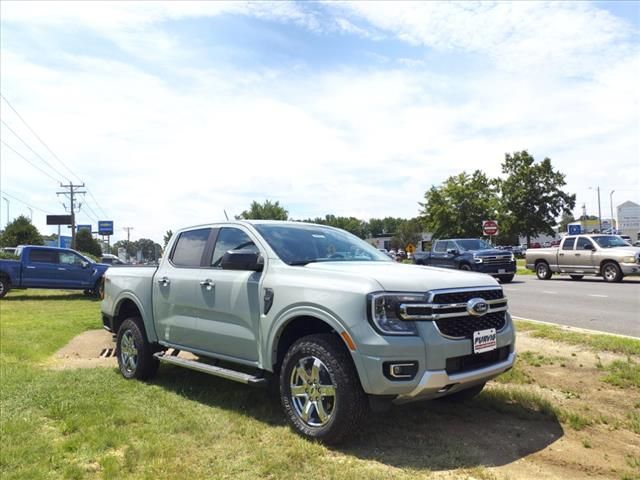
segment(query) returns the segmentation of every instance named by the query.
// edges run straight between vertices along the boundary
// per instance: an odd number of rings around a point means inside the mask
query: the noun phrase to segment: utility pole
[[[9,199],[3,196],[2,199],[6,202],[7,218],[7,225],[9,224],[10,220],[10,203]]]
[[[127,233],[127,245],[126,249],[127,257],[127,261],[130,262],[129,248],[130,246],[130,231],[134,229],[134,227],[123,227],[123,231],[124,229]]]
[[[610,202],[611,222],[611,234],[614,234],[615,231],[617,231],[617,222],[614,222],[613,204],[613,200],[612,197],[615,190],[610,191]]]
[[[67,189],[67,191],[57,192],[57,195],[65,195],[69,197],[70,201],[71,224],[72,236],[71,248],[75,250],[75,226],[76,226],[75,222],[76,200],[77,200],[76,195],[82,195],[86,194],[86,191],[80,191],[76,189],[80,188],[84,188],[86,184],[76,185],[71,182],[68,185],[60,184],[61,188]],[[81,204],[79,204],[77,210],[81,209],[80,208]]]
[[[27,208],[30,212],[30,219],[32,223],[33,221],[33,209],[31,207],[27,207]]]
[[[599,224],[599,233],[602,233],[602,218],[601,211],[600,192],[600,188],[598,185],[597,189],[598,199],[598,210],[599,216],[598,214]]]

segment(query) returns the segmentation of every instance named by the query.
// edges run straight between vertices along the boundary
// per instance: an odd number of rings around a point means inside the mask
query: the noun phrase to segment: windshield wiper
[[[303,266],[308,264],[309,263],[313,263],[317,262],[326,261],[323,259],[307,259],[303,260],[297,260],[289,262],[286,263],[291,266]]]

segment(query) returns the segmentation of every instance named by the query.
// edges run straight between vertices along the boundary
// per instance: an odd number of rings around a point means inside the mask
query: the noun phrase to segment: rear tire
[[[0,276],[0,298],[3,298],[10,291],[11,287],[11,283],[6,276],[2,275],[4,276]]]
[[[619,282],[622,280],[623,276],[622,272],[619,266],[614,262],[606,262],[602,267],[602,275],[605,281],[612,283]]]
[[[125,320],[120,327],[117,334],[116,353],[119,368],[121,373],[125,378],[130,379],[146,380],[154,376],[157,371],[159,363],[158,359],[153,356],[154,350],[152,346],[148,341],[144,329],[141,317],[132,317]]]
[[[301,338],[292,345],[285,356],[280,373],[280,394],[282,406],[289,422],[297,433],[308,439],[321,441],[327,444],[337,444],[348,435],[358,431],[361,423],[368,412],[368,401],[359,381],[358,375],[352,361],[341,340],[333,334],[316,334]]]
[[[581,279],[585,276],[583,275],[570,275],[571,279],[576,280],[583,280]]]
[[[543,261],[536,264],[536,274],[539,279],[543,280],[547,280],[551,278],[552,274],[552,273],[549,266],[546,262]]]
[[[513,274],[509,275],[502,275],[498,277],[501,283],[509,283],[513,280],[515,275]]]

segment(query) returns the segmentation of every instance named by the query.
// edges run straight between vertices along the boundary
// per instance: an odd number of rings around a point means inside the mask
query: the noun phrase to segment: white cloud
[[[58,6],[39,5],[33,17],[21,6],[7,15],[3,1],[3,21],[19,25],[83,23],[137,55],[149,54],[149,45],[160,43],[152,60],[178,59],[171,74],[190,81],[179,86],[130,62],[66,55],[64,68],[34,61],[17,50],[3,48],[1,68],[3,92],[58,154],[80,174],[118,226],[135,225],[134,235],[160,239],[166,229],[223,219],[223,210],[236,215],[254,199],[279,199],[296,218],[331,214],[363,216],[414,216],[426,189],[458,171],[479,168],[498,176],[503,153],[527,148],[538,158],[550,156],[555,166],[566,172],[570,190],[579,192],[578,202],[587,201],[592,214],[596,199],[587,186],[598,185],[621,192],[640,190],[638,138],[638,55],[630,55],[624,41],[619,47],[610,26],[619,21],[585,6],[575,7],[575,24],[566,7],[532,3],[473,7],[468,4],[415,3],[398,9],[391,4],[351,4],[341,7],[342,31],[364,28],[363,19],[376,28],[434,49],[471,51],[491,59],[501,68],[474,71],[472,78],[447,72],[435,73],[417,61],[405,69],[402,61],[365,68],[287,71],[279,68],[242,70],[228,65],[204,66],[183,52],[178,40],[167,35],[160,23],[162,19],[213,15],[235,10],[259,17],[277,18],[316,30],[324,28],[319,16],[304,11],[296,4],[280,4],[278,13],[256,4],[181,3],[97,5],[98,12],[80,4]],[[2,188],[31,203],[57,210],[52,182],[2,148]],[[570,41],[561,35],[560,21],[572,36],[591,28],[593,38]],[[542,75],[525,68],[549,58]],[[543,43],[546,35],[560,44],[557,53]],[[588,74],[588,78],[566,78],[567,72]],[[607,60],[599,54],[604,47],[614,50]],[[575,62],[565,65],[565,59],[575,53]],[[16,142],[3,130],[3,141]],[[14,126],[19,121],[9,116],[7,122]],[[535,25],[548,25],[548,33]],[[360,21],[347,20],[347,13]]]

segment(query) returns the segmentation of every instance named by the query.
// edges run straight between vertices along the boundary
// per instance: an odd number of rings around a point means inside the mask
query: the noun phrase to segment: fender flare
[[[135,304],[139,311],[142,318],[147,337],[150,342],[157,342],[157,336],[151,315],[151,312],[147,312],[137,296],[129,291],[124,291],[118,296],[114,302],[114,312],[113,314],[114,318],[118,316],[120,308],[125,300],[130,300]]]

